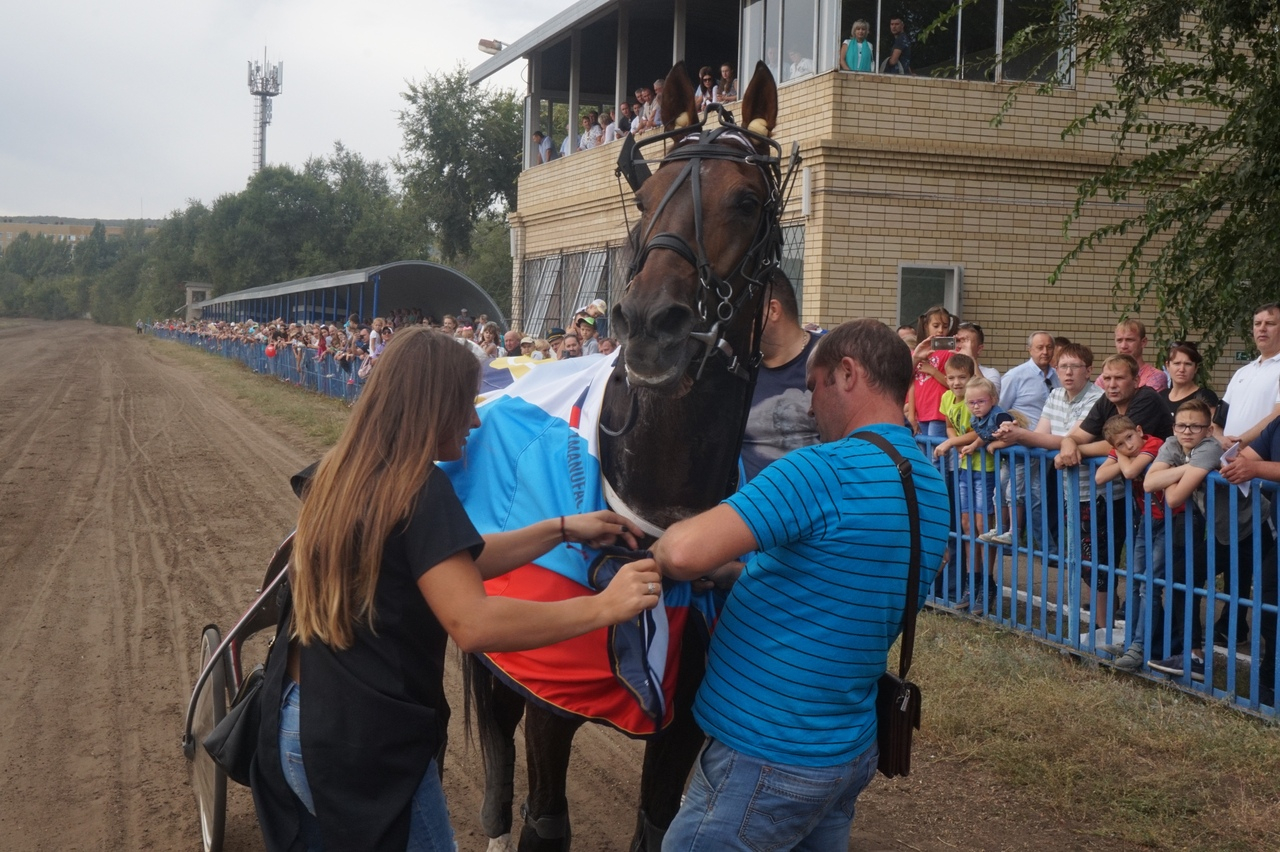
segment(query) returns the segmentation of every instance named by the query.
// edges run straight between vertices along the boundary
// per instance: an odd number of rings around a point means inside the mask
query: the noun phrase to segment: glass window
[[[780,83],[814,74],[818,69],[819,0],[748,0],[742,8],[742,68],[747,76],[758,60],[763,60]]]
[[[875,0],[841,0],[840,24],[837,41],[837,49],[847,40],[851,38],[854,24],[858,21],[866,21],[869,28],[867,40],[871,45],[873,51],[877,49],[875,34],[880,29],[878,15],[880,4]],[[878,67],[878,57],[873,57],[872,71]],[[839,58],[837,55],[836,68],[840,67]]]
[[[930,307],[941,303],[954,315],[959,315],[960,291],[964,268],[958,265],[950,266],[899,264],[898,325],[915,325],[920,315]]]
[[[967,5],[960,11],[959,30],[959,74],[960,79],[995,81],[998,46],[996,36],[999,0],[976,0],[971,5]]]
[[[816,70],[817,0],[784,0],[782,7],[782,82],[812,75]]]
[[[781,51],[782,19],[782,2],[778,0],[767,0],[765,9],[764,60],[777,80],[781,81],[785,65]]]
[[[780,263],[780,267],[790,280],[794,288],[798,305],[803,305],[803,264],[805,240],[805,224],[782,226],[782,247]]]
[[[756,64],[763,57],[765,34],[765,0],[753,0],[745,4],[742,14],[742,44],[740,54],[742,58],[740,69],[740,85],[745,85],[745,79],[749,78]],[[778,72],[770,65],[771,69],[776,77]]]
[[[897,37],[892,31],[893,20],[902,19],[904,33],[908,46],[909,66],[904,73],[920,76],[942,75],[949,76],[953,73],[956,59],[956,31],[957,21],[953,18],[944,26],[935,30],[923,41],[920,34],[931,24],[942,16],[952,5],[951,0],[918,0],[910,8],[899,13],[885,13],[882,17],[880,49],[880,61],[882,66],[892,55]]]
[[[1058,61],[1056,52],[1038,48],[1019,52],[1021,54],[1002,64],[1001,78],[1007,80],[1026,80],[1045,82],[1058,71]],[[1020,32],[1031,26],[1042,26],[1050,23],[1052,10],[1025,1],[1007,0],[1004,4],[1002,44],[1009,45]]]

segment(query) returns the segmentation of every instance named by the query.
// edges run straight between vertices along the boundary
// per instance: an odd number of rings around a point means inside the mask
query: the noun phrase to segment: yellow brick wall
[[[1113,351],[1112,332],[1119,313],[1112,307],[1112,281],[1126,247],[1116,241],[1080,258],[1053,287],[1046,280],[1073,242],[1061,232],[1080,182],[1104,166],[1111,152],[1106,130],[1094,130],[1063,140],[1061,128],[1101,93],[1106,79],[1096,75],[1076,88],[1045,95],[1023,93],[999,127],[991,126],[1009,88],[976,82],[830,72],[781,87],[779,122],[774,134],[787,151],[797,141],[811,176],[810,215],[801,219],[801,180],[796,181],[786,219],[806,224],[802,317],[829,327],[856,316],[872,316],[895,324],[898,264],[957,264],[963,266],[962,317],[980,322],[989,334],[985,360],[1003,371],[1025,359],[1025,334],[1042,328],[1091,346],[1100,360]],[[520,177],[518,213],[513,216],[522,253],[516,258],[515,303],[520,301],[519,269],[524,258],[620,243],[627,233],[618,182],[613,173],[619,146],[610,145],[530,169]],[[1071,239],[1125,212],[1120,208],[1097,204],[1071,232]],[[1234,368],[1230,347],[1214,378],[1220,391]],[[624,183],[622,195],[633,224],[636,214]]]

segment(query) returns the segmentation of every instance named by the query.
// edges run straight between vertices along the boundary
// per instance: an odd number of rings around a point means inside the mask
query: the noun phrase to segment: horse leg
[[[683,632],[672,723],[659,735],[646,744],[641,781],[639,808],[636,827],[630,848],[632,852],[659,852],[667,829],[678,811],[688,776],[705,738],[693,715],[693,703],[705,673],[706,661],[706,641],[694,626],[692,615]]]
[[[529,786],[528,798],[522,810],[525,820],[518,849],[522,852],[569,852],[571,836],[566,792],[568,767],[573,737],[583,722],[579,719],[569,719],[529,703],[525,715],[526,754]]]
[[[484,715],[480,715],[479,724],[485,773],[485,788],[481,814],[482,831],[490,838],[489,852],[504,852],[511,847],[511,834],[513,818],[513,787],[515,767],[515,730],[524,712],[525,702],[520,696],[486,671],[488,682],[481,687],[489,690],[489,702]]]

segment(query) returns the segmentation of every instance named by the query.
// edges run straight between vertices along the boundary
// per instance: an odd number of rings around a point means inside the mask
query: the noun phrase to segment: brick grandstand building
[[[1104,94],[1109,81],[1101,75],[1082,76],[1046,95],[1025,90],[1000,124],[992,123],[1015,81],[1037,76],[1033,61],[999,65],[1002,43],[1037,14],[1032,0],[981,0],[925,43],[914,43],[912,75],[838,71],[838,52],[855,19],[869,20],[879,68],[890,51],[889,18],[902,16],[912,36],[943,11],[939,0],[916,4],[907,13],[877,0],[582,0],[473,69],[471,80],[476,83],[513,61],[527,61],[526,141],[534,129],[550,130],[555,143],[577,128],[579,109],[609,107],[667,72],[675,59],[684,59],[691,75],[701,66],[734,65],[744,88],[757,59],[766,59],[779,79],[780,116],[774,135],[787,150],[796,141],[804,160],[785,218],[784,267],[799,287],[803,319],[829,327],[849,318],[871,315],[893,325],[912,322],[924,307],[940,302],[988,330],[987,361],[1003,369],[1025,360],[1025,334],[1039,327],[1087,344],[1102,356],[1113,351],[1112,282],[1125,246],[1107,243],[1073,263],[1054,287],[1045,280],[1079,235],[1122,212],[1102,203],[1087,207],[1082,222],[1064,236],[1063,224],[1076,199],[1078,185],[1109,162],[1113,148],[1108,131],[1095,128],[1063,139],[1062,129]],[[617,143],[536,165],[529,141],[512,226],[514,322],[534,332],[566,323],[574,309],[600,295],[613,303],[623,287],[624,205],[615,170]],[[794,51],[813,61],[814,73],[790,74],[791,65],[769,61]],[[1215,383],[1224,388],[1231,354],[1221,360]],[[1042,69],[1070,59],[1050,55]],[[576,119],[552,128],[552,117]]]

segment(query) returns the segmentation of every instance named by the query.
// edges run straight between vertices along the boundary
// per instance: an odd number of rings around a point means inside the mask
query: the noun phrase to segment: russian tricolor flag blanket
[[[597,355],[540,364],[506,386],[487,394],[477,411],[482,424],[471,432],[462,459],[443,465],[475,526],[482,533],[516,529],[544,519],[607,508],[602,482],[597,431],[604,392],[616,355]],[[691,612],[712,624],[715,601],[710,593],[693,593],[689,584],[665,581],[660,605],[636,620],[533,651],[484,654],[489,667],[513,689],[555,711],[608,724],[634,737],[654,734],[670,723],[678,666],[680,637]],[[534,562],[485,583],[489,594],[549,602],[593,593],[607,583],[619,564],[598,551],[572,544],[558,546]],[[493,373],[504,368],[503,358],[486,368],[486,387],[502,384]]]

